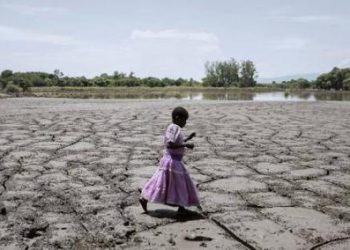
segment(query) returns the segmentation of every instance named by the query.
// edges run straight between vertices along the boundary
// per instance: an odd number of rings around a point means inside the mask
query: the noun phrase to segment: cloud
[[[313,15],[309,15],[307,16],[300,16],[290,17],[289,20],[291,21],[303,23],[318,22],[329,22],[335,19],[331,16],[325,16],[321,15],[317,16]]]
[[[310,24],[340,24],[344,22],[345,20],[338,16],[324,15],[302,15],[298,16],[282,15],[275,15],[273,16],[269,16],[268,18],[269,20],[282,21],[295,23]]]
[[[176,46],[177,48],[181,48],[181,50],[195,50],[203,54],[214,53],[220,52],[219,39],[215,34],[207,32],[186,32],[173,29],[169,29],[165,30],[158,31],[146,30],[136,30],[132,31],[129,38],[133,41],[144,41],[151,40],[158,44],[159,47],[168,47],[169,50],[173,50],[173,46]],[[162,43],[162,41],[166,41],[166,44]]]
[[[282,38],[284,39],[275,40],[270,42],[271,45],[273,49],[280,50],[298,50],[303,49],[308,45],[309,41],[308,39],[302,38]]]
[[[35,42],[48,43],[58,45],[75,45],[79,44],[79,42],[71,37],[67,36],[51,34],[41,33],[34,32],[20,29],[7,26],[0,26],[0,40],[7,41],[16,41],[31,42]]]
[[[66,11],[66,10],[61,8],[57,8],[38,6],[32,6],[20,4],[8,3],[2,3],[0,6],[12,11],[14,11],[22,14],[31,15],[46,13],[51,13],[49,14],[56,13]]]
[[[158,31],[144,30],[136,30],[132,31],[130,38],[134,40],[139,39],[171,39],[182,40],[197,41],[211,43],[216,43],[220,42],[216,35],[212,33],[202,32],[183,32],[176,30],[171,29],[167,30]]]

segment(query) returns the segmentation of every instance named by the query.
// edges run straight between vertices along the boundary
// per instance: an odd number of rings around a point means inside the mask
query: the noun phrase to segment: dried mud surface
[[[174,100],[160,101],[47,99],[43,98],[0,99],[0,249],[223,249],[350,249],[350,103],[344,102],[281,103],[277,102],[182,102]],[[194,216],[177,217],[175,208],[153,204],[149,205],[150,215],[143,214],[138,202],[138,187],[142,186],[155,170],[162,152],[162,134],[170,120],[171,109],[177,105],[182,105],[188,109],[191,117],[184,132],[196,131],[195,150],[186,152],[185,163],[200,192],[202,210],[193,207]]]

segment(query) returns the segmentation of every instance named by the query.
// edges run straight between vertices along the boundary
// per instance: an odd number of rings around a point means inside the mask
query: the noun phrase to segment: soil
[[[350,241],[350,102],[247,102],[213,101],[54,99],[43,98],[0,98],[0,249],[244,249],[349,249]],[[199,190],[202,208],[190,208],[194,213],[190,216],[177,216],[177,208],[154,204],[148,204],[149,214],[145,214],[138,202],[139,194],[138,190],[155,171],[162,152],[162,134],[170,121],[171,110],[180,104],[189,110],[190,117],[183,133],[197,132],[193,141],[195,148],[186,152],[184,162]]]

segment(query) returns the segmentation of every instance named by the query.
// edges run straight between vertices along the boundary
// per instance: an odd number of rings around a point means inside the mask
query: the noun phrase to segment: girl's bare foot
[[[140,196],[139,201],[145,213],[148,213],[147,206],[148,201],[142,197],[141,198]]]
[[[181,215],[179,216],[184,215],[190,215],[191,214],[190,211],[186,210],[184,207],[180,206],[179,207],[177,213],[177,215]]]

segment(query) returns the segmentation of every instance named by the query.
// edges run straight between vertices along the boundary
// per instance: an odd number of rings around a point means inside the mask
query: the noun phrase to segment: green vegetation
[[[257,72],[253,62],[249,60],[243,61],[239,63],[233,58],[227,61],[223,61],[207,62],[205,65],[206,75],[201,82],[190,79],[189,80],[181,78],[176,79],[151,77],[141,78],[135,76],[133,72],[127,74],[116,71],[111,75],[105,73],[90,79],[83,77],[71,77],[65,76],[60,70],[56,70],[52,73],[38,72],[14,72],[10,70],[5,70],[1,72],[0,79],[0,90],[7,93],[12,94],[27,93],[33,88],[40,92],[58,92],[64,93],[77,91],[81,93],[83,88],[90,87],[84,93],[89,92],[89,96],[93,92],[98,93],[107,89],[115,89],[117,86],[121,91],[112,91],[114,95],[128,97],[129,95],[139,94],[145,92],[145,88],[162,88],[166,87],[165,91],[170,91],[170,88],[179,88],[175,91],[182,91],[182,88],[241,88],[247,89],[252,88],[256,91],[256,88],[272,90],[299,89],[350,90],[350,68],[334,68],[328,73],[322,74],[314,81],[309,81],[305,79],[294,79],[280,83],[264,84],[256,84]],[[150,93],[155,92],[162,97],[164,91],[147,91]],[[126,91],[130,87],[134,87],[136,91]],[[40,88],[44,88],[50,87],[50,91],[46,91]]]
[[[90,79],[83,77],[70,77],[66,76],[59,70],[55,70],[53,74],[42,72],[13,72],[10,70],[5,70],[1,72],[0,81],[0,85],[1,89],[5,89],[8,84],[13,84],[20,87],[24,92],[29,90],[32,87],[54,87],[52,86],[61,87],[104,87],[155,87],[178,86],[197,86],[201,84],[193,79],[187,80],[182,78],[174,79],[165,78],[161,79],[153,77],[140,78],[136,77],[131,73],[128,75],[116,71],[112,76],[105,73]]]
[[[317,79],[315,83],[315,87],[321,89],[327,89],[327,90],[331,89],[340,90],[338,89],[350,90],[350,68],[346,68],[342,69],[335,67],[329,73],[321,74]]]
[[[350,68],[345,68],[341,69],[336,67],[334,67],[330,72],[322,74],[314,81],[309,81],[305,79],[293,79],[289,81],[284,81],[278,84],[273,82],[272,85],[268,84],[264,84],[264,86],[272,86],[283,89],[306,89],[335,90],[350,90]]]
[[[232,57],[231,60],[222,62],[218,61],[212,62],[208,62],[205,64],[206,76],[203,80],[203,86],[220,87],[232,87],[230,86],[239,87],[254,87],[256,84],[256,69],[253,62],[249,60],[243,61],[239,63]]]
[[[251,100],[256,92],[268,92],[272,89],[259,87],[251,88],[245,88],[231,87],[227,88],[217,87],[207,87],[197,86],[193,87],[177,86],[169,86],[167,87],[155,87],[151,88],[147,87],[90,87],[33,87],[32,90],[33,95],[41,97],[53,97],[86,98],[108,98],[135,99],[133,98],[142,99],[165,99],[169,98],[184,99],[195,99],[199,98],[209,100]]]
[[[18,94],[21,90],[18,86],[11,83],[9,83],[5,88],[5,92],[9,94]]]

